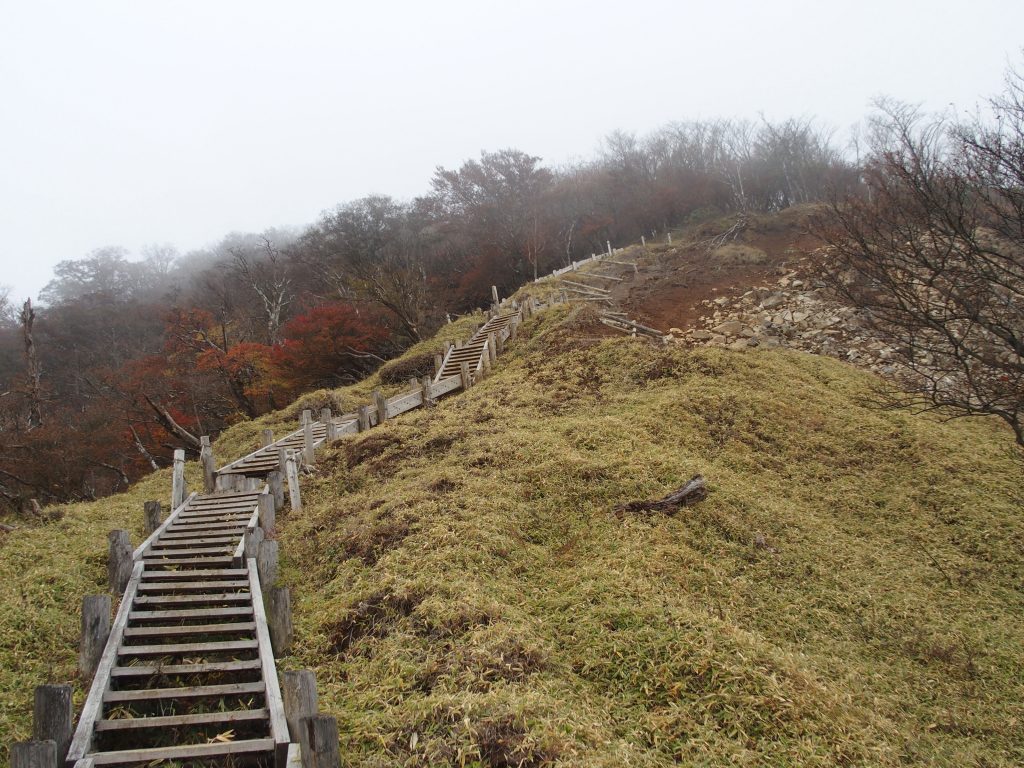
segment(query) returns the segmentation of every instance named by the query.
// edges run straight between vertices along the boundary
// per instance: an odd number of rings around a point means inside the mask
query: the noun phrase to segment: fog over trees
[[[304,391],[357,381],[391,356],[435,331],[452,314],[487,305],[492,284],[505,294],[526,281],[580,257],[690,222],[734,212],[774,212],[794,205],[839,199],[868,200],[864,192],[878,189],[877,175],[891,147],[883,142],[853,153],[812,118],[779,121],[714,120],[673,123],[645,136],[616,131],[592,158],[556,168],[517,148],[484,152],[454,168],[438,167],[421,197],[403,201],[380,194],[342,203],[300,231],[272,229],[256,233],[231,233],[210,249],[183,254],[164,244],[133,255],[113,245],[60,263],[26,324],[26,308],[0,290],[0,500],[16,509],[30,497],[46,501],[94,497],[114,491],[151,468],[166,465],[174,447],[195,448],[181,433],[212,434],[233,421],[283,406]],[[898,127],[898,111],[876,115],[875,126]]]

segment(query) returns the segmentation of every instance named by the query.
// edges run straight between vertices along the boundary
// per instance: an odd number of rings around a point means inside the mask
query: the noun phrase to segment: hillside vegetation
[[[457,396],[325,449],[304,485],[305,511],[280,517],[284,581],[292,585],[298,641],[284,667],[316,669],[322,709],[338,716],[348,765],[586,766],[750,765],[1017,765],[1024,761],[1024,721],[1021,467],[1007,432],[991,421],[938,421],[869,407],[873,377],[834,360],[792,352],[664,348],[636,340],[599,338],[587,314],[562,307],[530,322],[487,381]],[[32,685],[73,676],[80,596],[103,588],[106,530],[141,523],[141,499],[165,496],[170,480],[160,472],[125,494],[93,504],[64,507],[59,520],[0,539],[0,730],[4,744],[28,735]],[[708,478],[709,498],[674,515],[615,516],[621,502],[661,496],[697,473]],[[225,458],[251,448],[262,420],[229,429],[215,448]],[[350,405],[363,388],[311,395],[303,402]]]

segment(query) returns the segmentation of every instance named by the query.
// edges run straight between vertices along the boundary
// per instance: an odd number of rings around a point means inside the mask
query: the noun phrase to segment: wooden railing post
[[[490,332],[488,338],[488,356],[492,365],[495,362],[499,349],[500,342],[497,334]]]
[[[257,567],[260,583],[264,588],[268,588],[276,582],[278,575],[279,545],[277,541],[264,539],[257,548]]]
[[[462,388],[465,390],[469,389],[471,385],[471,380],[468,362],[462,361],[460,365],[460,372]]]
[[[261,447],[264,448],[268,447],[273,444],[274,440],[273,429],[263,429],[261,432]]]
[[[282,693],[286,719],[291,737],[299,743],[304,768],[315,768],[314,757],[309,741],[309,732],[303,721],[318,714],[318,696],[315,675],[311,670],[299,670],[297,671],[284,671],[283,676]]]
[[[376,408],[378,420],[378,425],[383,424],[387,419],[387,401],[382,391],[378,389],[373,392],[373,399],[375,408]]]
[[[301,512],[302,507],[301,500],[301,495],[299,485],[298,468],[296,458],[293,451],[288,451],[286,462],[286,474],[288,485],[290,504],[292,512]]]
[[[263,528],[257,527],[246,531],[244,538],[244,555],[246,560],[257,558],[260,546],[266,537]]]
[[[311,419],[304,422],[303,427],[303,456],[304,462],[308,465],[313,465],[315,458],[313,423]]]
[[[340,745],[339,732],[336,718],[331,716],[319,714],[303,719],[302,726],[307,732],[307,737],[311,754],[313,760],[312,765],[318,768],[337,768],[340,764]]]
[[[81,632],[79,654],[79,670],[84,679],[90,679],[94,674],[108,639],[111,628],[111,613],[112,603],[110,595],[87,595],[83,597],[81,623]]]
[[[358,407],[358,431],[363,432],[370,429],[370,413],[369,406],[364,404]]]
[[[272,648],[276,657],[287,656],[290,652],[293,635],[293,628],[291,611],[290,590],[286,585],[281,587],[270,587],[266,592],[266,601],[268,624]]]
[[[185,455],[184,449],[176,449],[173,454],[172,486],[171,501],[171,510],[177,509],[184,501],[185,497],[185,481],[184,477]]]
[[[273,501],[275,512],[283,509],[284,503],[284,494],[283,481],[284,473],[280,470],[275,470],[268,473],[267,480]]]
[[[144,529],[147,536],[151,534],[160,526],[162,513],[161,505],[159,501],[154,500],[144,501]]]
[[[443,363],[443,355],[439,354],[434,354],[434,366],[435,376],[441,372]]]
[[[273,495],[269,493],[263,493],[258,496],[259,521],[260,527],[267,531],[272,531],[276,525],[276,513]]]
[[[204,489],[204,493],[212,493],[215,488],[215,459],[213,454],[209,436],[201,436],[201,442],[200,459],[203,471]]]
[[[42,685],[35,688],[34,700],[33,741],[53,741],[55,745],[55,761],[51,764],[51,768],[63,763],[69,749],[73,732],[72,686],[68,685]]]
[[[130,579],[134,564],[133,555],[129,534],[126,530],[115,530],[108,533],[108,562],[107,569],[109,590],[116,595],[122,595]]]
[[[54,768],[58,762],[56,743],[52,739],[42,741],[29,741],[12,744],[10,748],[10,768]]]

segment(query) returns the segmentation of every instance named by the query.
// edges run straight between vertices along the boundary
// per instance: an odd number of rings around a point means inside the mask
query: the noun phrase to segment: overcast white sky
[[[16,298],[34,294],[49,280],[53,264],[110,244],[136,251],[148,243],[174,243],[182,252],[213,243],[229,232],[311,223],[327,207],[377,191],[407,198],[426,191],[435,165],[453,166],[483,150],[515,146],[555,164],[591,153],[611,129],[646,132],[669,121],[720,116],[816,116],[841,130],[862,118],[872,97],[883,93],[941,110],[951,103],[964,109],[999,88],[1005,67],[1021,60],[1024,3],[1019,0],[926,1],[740,0],[482,2],[261,2],[254,0],[94,1],[0,0],[0,284],[13,285]]]

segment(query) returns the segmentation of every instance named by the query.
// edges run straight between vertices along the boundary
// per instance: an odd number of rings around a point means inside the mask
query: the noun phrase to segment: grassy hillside
[[[282,666],[317,669],[322,709],[339,716],[346,765],[598,766],[723,765],[1015,765],[1024,762],[1021,466],[1000,426],[980,421],[946,423],[868,408],[872,377],[832,360],[785,352],[662,349],[631,339],[600,339],[586,321],[562,308],[533,321],[487,381],[470,391],[325,450],[304,488],[305,511],[280,518],[284,581],[293,585],[298,647]],[[80,594],[102,589],[106,530],[141,518],[141,499],[166,495],[169,478],[156,475],[125,496],[64,509],[64,519],[0,539],[0,732],[4,743],[27,735],[32,685],[73,675]],[[616,517],[611,510],[620,502],[661,496],[699,471],[710,483],[709,499],[674,516]],[[262,422],[237,425],[216,446],[223,457],[250,449]],[[307,397],[345,407],[359,389]],[[300,405],[276,419],[288,425]]]

